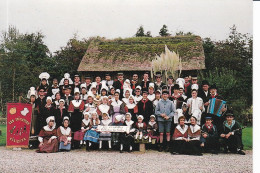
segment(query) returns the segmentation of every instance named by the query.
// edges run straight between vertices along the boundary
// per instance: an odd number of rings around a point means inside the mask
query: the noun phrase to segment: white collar
[[[135,122],[131,120],[129,121],[125,121],[125,122],[127,126],[130,126]]]
[[[199,127],[196,123],[196,125],[192,126],[194,125],[190,125],[191,132],[194,133],[198,131],[199,129],[200,131],[200,125]]]
[[[56,125],[54,122],[54,124],[51,129],[48,125],[47,125],[43,127],[45,131],[53,131],[55,129]]]
[[[153,122],[149,121],[149,125],[153,126],[155,123],[156,125],[156,121]]]
[[[184,129],[180,127],[182,126],[178,125],[176,128],[178,129],[180,133],[184,134],[187,130],[188,129],[188,125],[184,125]]]
[[[80,100],[77,102],[76,100],[72,100],[72,104],[77,108],[81,105],[82,100]]]
[[[116,102],[115,100],[110,104],[113,106],[120,106],[123,102],[119,100]]]
[[[126,108],[131,109],[135,109],[133,108],[137,105],[133,103],[131,104],[129,103],[125,105],[128,107]]]
[[[87,119],[82,119],[82,122],[86,125],[84,126],[88,126],[88,125],[90,121],[90,119],[86,120]]]
[[[103,113],[108,113],[110,107],[107,105],[102,104],[98,106],[98,107],[102,114]]]
[[[62,126],[60,126],[61,133],[64,135],[69,135],[71,131],[70,127],[67,127],[66,129]]]
[[[111,119],[106,119],[108,120],[101,120],[102,124],[104,124],[104,126],[107,126],[112,122]]]

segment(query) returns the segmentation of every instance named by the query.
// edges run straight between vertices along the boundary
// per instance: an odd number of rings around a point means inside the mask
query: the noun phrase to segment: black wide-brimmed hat
[[[214,85],[211,85],[209,89],[217,89],[216,84],[212,84]]]

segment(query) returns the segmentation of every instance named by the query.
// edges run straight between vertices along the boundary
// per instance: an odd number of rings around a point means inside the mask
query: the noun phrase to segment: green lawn
[[[246,127],[248,128],[243,129],[243,135],[242,137],[245,151],[246,150],[252,150],[252,129],[254,128],[250,127]],[[2,135],[0,137],[0,146],[5,146],[6,144],[6,126],[4,125],[0,125],[0,128],[2,132]]]
[[[247,150],[252,150],[253,144],[252,142],[253,138],[252,133],[253,128],[252,127],[248,127],[244,129],[243,128],[242,141],[243,139],[244,149]]]
[[[0,130],[2,131],[2,135],[0,137],[0,146],[5,146],[6,144],[6,125],[0,125]]]

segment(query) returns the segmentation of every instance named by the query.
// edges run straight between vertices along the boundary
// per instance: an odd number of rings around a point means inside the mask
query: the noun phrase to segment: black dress
[[[135,129],[133,128],[134,124],[134,121],[131,120],[130,122],[126,122],[126,120],[123,124],[123,126],[128,126],[130,127],[130,131],[129,134],[125,133],[120,133],[120,144],[122,144],[126,146],[126,147],[133,146],[134,144],[134,133]]]
[[[68,117],[70,118],[69,115],[68,111],[65,109],[65,106],[62,110],[59,108],[55,110],[55,114],[54,114],[56,125],[57,128],[61,126],[62,126],[63,118],[67,116]]]

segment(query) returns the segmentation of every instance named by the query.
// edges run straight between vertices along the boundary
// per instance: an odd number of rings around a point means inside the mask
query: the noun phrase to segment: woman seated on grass
[[[220,136],[221,138],[221,142],[223,143],[224,147],[224,152],[227,153],[228,151],[228,150],[233,153],[242,154],[240,155],[245,155],[245,154],[242,150],[243,146],[242,141],[242,129],[238,122],[234,120],[234,116],[232,111],[228,111],[225,115],[226,119],[227,120],[223,122],[223,127],[221,130]]]

